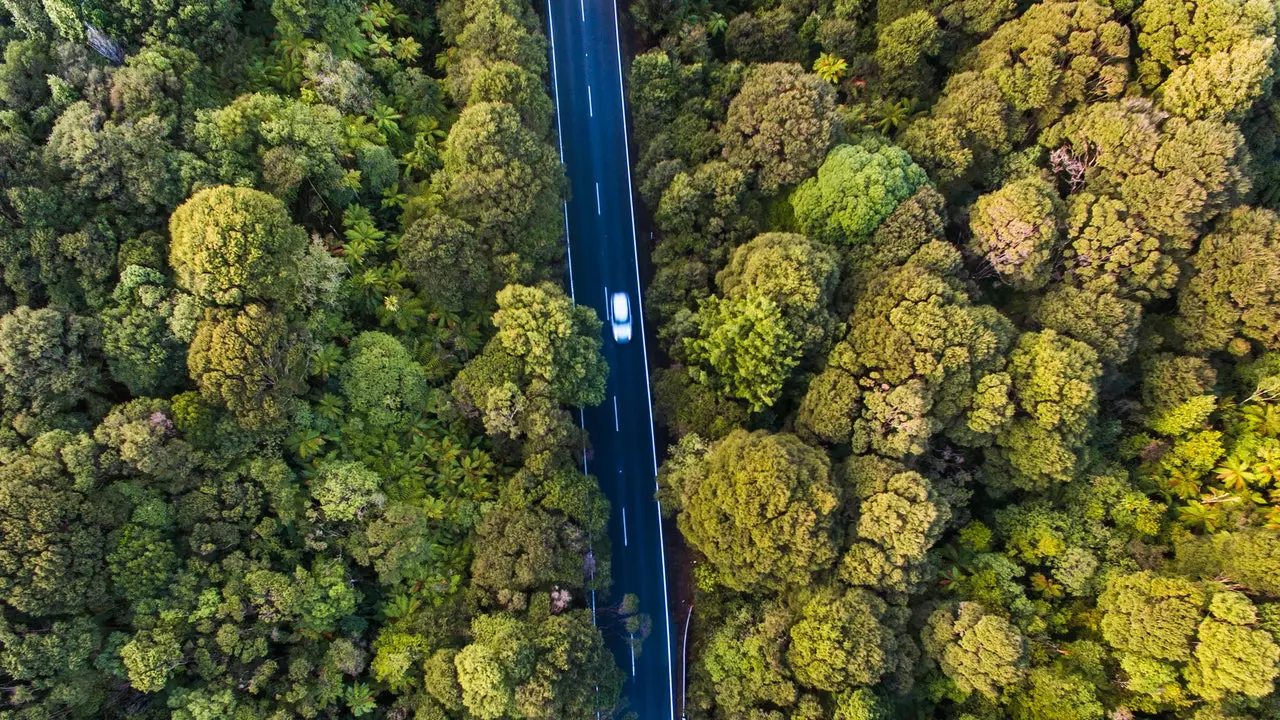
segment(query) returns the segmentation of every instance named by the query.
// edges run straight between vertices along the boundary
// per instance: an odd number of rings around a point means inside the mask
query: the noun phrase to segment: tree
[[[126,644],[120,650],[120,657],[127,671],[131,686],[137,691],[147,693],[157,693],[164,689],[173,672],[182,664],[183,652],[177,637],[170,630],[141,630]]]
[[[835,318],[828,312],[840,277],[836,254],[828,248],[810,241],[801,235],[786,233],[764,233],[735,249],[726,268],[717,275],[717,283],[726,299],[744,299],[756,295],[768,298],[777,305],[790,332],[809,353],[823,349],[835,326]]]
[[[744,12],[732,17],[725,32],[725,44],[730,56],[743,62],[755,64],[781,61],[798,62],[805,60],[805,50],[798,40],[796,26],[800,19],[790,7],[782,6],[771,9],[762,9],[756,12]]]
[[[115,304],[103,311],[103,350],[112,379],[125,385],[134,396],[168,396],[183,383],[187,347],[174,334],[170,326],[178,300],[159,271],[132,264],[123,270],[113,295]]]
[[[433,181],[434,187],[445,199],[445,210],[474,228],[495,266],[499,278],[506,282],[523,282],[537,276],[537,271],[560,257],[559,239],[564,225],[559,206],[564,173],[555,150],[522,124],[517,110],[506,104],[483,103],[466,107],[452,127],[442,155],[443,167]]]
[[[1176,286],[1179,275],[1177,260],[1182,254],[1179,248],[1161,243],[1161,237],[1144,228],[1137,217],[1132,216],[1126,203],[1118,198],[1096,195],[1086,190],[1069,197],[1066,226],[1067,242],[1062,253],[1068,281],[1093,292],[1109,293],[1119,297],[1144,302],[1167,297]]]
[[[173,124],[172,119],[149,115],[130,122],[110,122],[86,102],[79,102],[64,111],[55,124],[45,150],[48,163],[65,173],[68,185],[101,202],[110,203],[124,212],[140,214],[142,220],[168,213],[185,195],[181,166],[185,159],[173,146],[169,139]]]
[[[486,102],[507,104],[516,109],[525,125],[539,137],[546,137],[550,131],[554,108],[540,78],[532,68],[524,67],[505,61],[499,61],[488,65],[472,77],[470,93],[465,105],[473,105]]]
[[[1148,88],[1157,86],[1168,72],[1220,52],[1228,52],[1252,40],[1275,35],[1276,10],[1271,4],[1254,0],[1227,0],[1219,2],[1175,2],[1171,0],[1145,2],[1134,12],[1133,21],[1138,31],[1137,42],[1142,54],[1138,61],[1139,78]]]
[[[1190,351],[1200,353],[1226,350],[1232,341],[1238,339],[1256,342],[1268,350],[1277,347],[1280,342],[1280,319],[1275,314],[1273,298],[1280,289],[1280,219],[1270,210],[1238,208],[1220,222],[1213,231],[1202,239],[1198,250],[1189,261],[1195,273],[1183,286],[1178,296],[1179,316],[1177,327]]]
[[[344,182],[345,170],[339,160],[347,155],[345,146],[346,126],[339,111],[328,105],[308,103],[274,94],[256,93],[241,96],[222,108],[198,111],[194,132],[195,144],[201,155],[212,167],[218,181],[231,185],[262,188],[284,201],[292,202],[308,188],[339,208],[351,201],[352,193]]]
[[[508,2],[485,2],[467,2],[466,20],[459,27],[456,34],[456,48],[449,59],[447,85],[453,98],[460,104],[466,103],[473,94],[473,85],[478,75],[500,63],[510,63],[526,70],[536,77],[543,77],[547,71],[547,57],[546,40],[538,30],[538,26],[528,7]]]
[[[742,403],[720,395],[710,388],[694,380],[687,368],[659,368],[654,370],[652,380],[655,413],[658,420],[677,437],[695,433],[711,441],[718,440],[736,428],[746,424],[748,412]]]
[[[307,243],[305,232],[293,224],[283,204],[269,195],[252,189],[220,186],[198,192],[176,209],[170,221],[170,261],[180,287],[207,302],[222,305],[241,305],[255,300],[284,303],[293,299],[298,280],[298,264]]]
[[[516,710],[516,687],[528,680],[533,671],[536,655],[527,627],[514,617],[507,615],[482,615],[473,619],[471,627],[473,642],[462,649],[455,658],[455,662],[464,705],[477,717],[491,720],[514,715]]]
[[[1002,280],[1021,290],[1035,290],[1046,285],[1058,247],[1062,206],[1054,187],[1040,177],[1030,177],[1004,184],[999,190],[979,197],[970,214],[971,250],[986,261]]]
[[[887,87],[906,95],[914,95],[928,77],[926,58],[936,54],[941,48],[942,32],[934,15],[927,10],[920,10],[890,22],[880,30],[874,58],[882,80]]]
[[[836,245],[857,245],[866,241],[899,204],[911,196],[929,180],[922,169],[913,163],[905,151],[891,145],[871,142],[857,145],[841,145],[830,152],[817,172],[817,177],[801,184],[791,198],[798,225],[810,238]]]
[[[792,707],[797,700],[798,692],[783,651],[787,643],[787,633],[794,621],[793,613],[777,600],[761,604],[736,606],[710,633],[698,667],[709,676],[716,706],[723,713],[746,713],[759,706]]]
[[[1103,720],[1105,711],[1092,682],[1066,668],[1050,667],[1033,667],[1028,674],[1028,688],[1014,698],[1012,705],[1013,720],[1033,720],[1037,718],[1054,717],[1063,720]]]
[[[380,490],[382,484],[380,477],[361,463],[352,461],[330,461],[320,465],[311,484],[311,495],[319,504],[321,515],[324,519],[333,522],[352,521],[362,517],[367,512],[376,509],[386,501]]]
[[[339,375],[339,382],[351,412],[357,413],[373,426],[382,428],[411,421],[424,411],[427,403],[428,389],[426,373],[399,341],[385,333],[368,331],[357,336],[348,347],[348,360],[342,365]]]
[[[943,605],[929,617],[922,634],[922,642],[926,653],[939,664],[942,670],[963,693],[977,691],[991,699],[995,698],[1003,687],[1015,684],[1024,677],[1026,662],[1026,641],[1007,619],[989,613],[977,602],[962,602]]]
[[[852,457],[837,469],[837,476],[848,489],[846,506],[856,519],[851,528],[851,541],[841,560],[839,579],[850,585],[892,592],[905,592],[916,589],[929,569],[925,566],[926,554],[941,534],[952,514],[951,504],[936,489],[929,479],[893,461],[867,455]]]
[[[763,193],[772,193],[782,186],[794,184],[804,179],[817,169],[827,151],[841,137],[832,87],[816,75],[805,73],[798,64],[772,63],[754,67],[730,105],[721,133],[726,159],[732,164],[754,173],[755,183]]]
[[[743,591],[759,588],[777,589],[807,583],[813,573],[829,566],[835,557],[832,514],[838,506],[838,493],[829,476],[829,463],[823,452],[806,446],[794,435],[737,430],[709,449],[695,444],[666,468],[663,479],[674,495],[678,526],[693,547],[707,557],[721,584]]]
[[[1251,602],[1244,596],[1237,593],[1221,593],[1213,597],[1210,604],[1211,617],[1204,620],[1198,628],[1193,661],[1187,672],[1189,689],[1206,699],[1216,701],[1237,694],[1255,698],[1264,697],[1274,692],[1274,680],[1280,673],[1280,647],[1267,631],[1249,627],[1257,617]],[[1232,598],[1245,611],[1232,617],[1219,608],[1225,598]]]
[[[1007,101],[1019,111],[1032,113],[1033,127],[1048,127],[1071,109],[1100,97],[1111,98],[1120,96],[1127,81],[1130,33],[1127,27],[1117,20],[1111,7],[1093,0],[1040,2],[1019,17],[1001,25],[991,37],[978,46],[974,65],[997,82]]]
[[[1276,60],[1275,37],[1265,37],[1246,41],[1227,51],[1221,51],[1175,68],[1162,87],[1161,105],[1173,113],[1193,120],[1202,119],[1238,121],[1248,114],[1257,100],[1269,93],[1272,86]]]
[[[1117,651],[1167,662],[1185,662],[1191,659],[1192,645],[1206,602],[1205,593],[1193,583],[1183,578],[1164,578],[1144,571],[1115,576],[1098,599],[1098,608],[1102,611],[1101,628],[1104,639]]]
[[[283,421],[296,393],[300,390],[304,356],[302,347],[282,316],[257,303],[238,309],[208,309],[199,324],[188,354],[188,371],[204,398],[211,403],[227,407],[246,428],[264,429],[276,426]]]
[[[413,274],[425,296],[447,309],[457,311],[465,307],[489,302],[490,297],[487,291],[492,285],[489,262],[473,228],[466,223],[442,212],[437,212],[417,221],[407,229],[401,240],[400,257],[406,268]]]
[[[101,465],[113,473],[142,474],[164,480],[172,480],[192,471],[196,457],[191,445],[174,426],[175,413],[171,402],[161,399],[138,398],[114,407],[94,430],[93,437],[102,446]]]
[[[1084,289],[1069,285],[1059,285],[1051,288],[1042,295],[1034,310],[1034,318],[1042,327],[1056,331],[1064,336],[1086,343],[1096,351],[1100,360],[1108,366],[1117,366],[1127,360],[1137,347],[1143,307],[1133,300],[1121,298],[1106,292]]]
[[[865,590],[857,589],[843,591],[833,588],[819,588],[802,607],[797,621],[791,628],[786,656],[798,682],[805,686],[830,692],[841,690],[853,685],[875,685],[883,675],[897,664],[907,662],[892,629],[886,623],[887,606],[884,601]]]
[[[467,364],[454,380],[454,395],[465,413],[482,420],[489,434],[537,438],[560,406],[579,407],[603,402],[607,366],[601,354],[601,322],[587,306],[575,306],[559,287],[547,283],[536,287],[511,285],[498,292],[493,322],[498,331],[481,353]]]
[[[869,451],[894,459],[925,452],[933,434],[944,430],[963,443],[981,445],[1002,427],[1008,416],[1007,376],[1003,375],[1004,352],[1012,338],[1012,326],[992,308],[972,305],[960,276],[960,255],[949,243],[927,243],[903,265],[872,278],[849,319],[847,336],[832,349],[825,370],[813,379],[801,403],[795,426],[800,434],[833,445],[850,443],[857,454]]]
[[[691,374],[694,379],[726,396],[745,400],[753,412],[772,406],[778,398],[791,371],[798,363],[802,345],[789,329],[778,305],[767,296],[752,294],[745,297],[723,299],[713,296],[701,302],[696,318],[698,335],[685,340],[684,349],[691,365]]]
[[[711,161],[698,166],[691,171],[677,173],[663,192],[656,208],[655,219],[664,236],[654,254],[660,262],[674,261],[673,255],[694,256],[719,263],[732,246],[744,241],[755,231],[754,203],[749,194],[749,175],[743,170],[723,161]]]
[[[1080,453],[1091,435],[1097,408],[1097,385],[1101,371],[1096,352],[1086,344],[1065,337],[1052,330],[1022,334],[1009,357],[1011,395],[1016,411],[1012,420],[997,434],[993,451],[988,452],[982,478],[995,489],[1044,490],[1056,482],[1068,482],[1074,478]]]
[[[1236,126],[1207,120],[1191,121],[1158,113],[1148,100],[1134,98],[1091,104],[1040,135],[1040,145],[1060,155],[1055,171],[1070,174],[1079,170],[1086,191],[1119,201],[1115,211],[1149,236],[1157,237],[1162,252],[1183,258],[1203,228],[1243,194],[1249,182],[1240,169],[1244,140]]]
[[[88,437],[57,430],[37,436],[28,448],[8,451],[0,461],[0,563],[0,599],[12,609],[32,617],[90,612],[102,609],[107,598],[104,558],[105,535],[112,523],[112,515],[99,490],[94,445]]]
[[[823,79],[834,85],[838,84],[848,70],[847,61],[830,53],[823,53],[814,61],[813,72]]]
[[[35,310],[22,305],[0,318],[0,393],[6,419],[23,435],[34,435],[45,429],[66,425],[70,414],[78,411],[98,387],[100,374],[95,357],[100,341],[100,328],[93,318],[64,314],[49,308]]]

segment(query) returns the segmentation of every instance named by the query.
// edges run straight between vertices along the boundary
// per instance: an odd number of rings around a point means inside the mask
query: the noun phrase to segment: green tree
[[[850,528],[849,544],[840,562],[840,579],[850,585],[870,588],[874,590],[904,592],[916,588],[927,576],[926,554],[939,537],[952,515],[952,506],[928,478],[893,461],[868,455],[852,457],[837,469],[837,476],[847,488],[846,510],[856,519]]]
[[[923,169],[913,163],[907,153],[892,145],[871,142],[857,145],[842,145],[831,151],[817,171],[817,177],[801,184],[791,199],[798,225],[810,238],[837,245],[858,245],[866,241],[899,204],[911,196],[929,181]]]
[[[663,471],[663,481],[674,495],[678,526],[691,545],[708,558],[719,582],[737,590],[764,588],[779,589],[808,582],[813,573],[829,566],[835,558],[833,514],[838,504],[838,491],[830,479],[829,462],[821,451],[808,447],[793,435],[737,430],[710,448],[696,442],[684,444]]]
[[[1026,664],[1026,641],[1014,626],[1001,616],[988,613],[978,602],[962,602],[943,605],[929,617],[922,634],[924,650],[961,691],[967,694],[976,691],[993,700],[1003,687],[1016,684],[1024,677]]]
[[[546,284],[534,287],[513,284],[499,291],[493,321],[498,332],[455,378],[454,393],[464,412],[481,419],[490,434],[537,437],[536,429],[542,427],[558,406],[579,407],[603,402],[607,366],[601,354],[601,322],[587,306],[575,306],[559,287]]]
[[[211,403],[227,407],[246,428],[265,429],[278,425],[284,418],[296,394],[301,388],[304,354],[295,333],[291,331],[283,317],[260,304],[251,304],[239,309],[209,309],[199,324],[188,352],[188,371],[204,398]]]
[[[508,104],[483,103],[466,107],[452,128],[442,156],[443,168],[433,179],[433,187],[445,200],[445,209],[475,229],[502,282],[522,282],[538,276],[548,265],[561,257],[559,241],[563,226],[559,200],[565,177],[554,149],[522,124],[519,114]]]
[[[791,334],[800,341],[808,354],[823,349],[835,326],[835,319],[828,310],[832,302],[839,278],[839,267],[836,255],[831,249],[810,241],[801,235],[785,233],[765,233],[736,248],[726,268],[717,275],[717,283],[726,299],[744,299],[756,295],[766,297],[777,305]]]
[[[529,72],[536,77],[543,77],[548,68],[546,40],[538,30],[537,22],[527,6],[506,2],[475,1],[464,3],[467,8],[465,21],[456,32],[456,49],[452,52],[447,65],[448,73],[447,86],[452,97],[460,104],[469,102],[477,76],[501,63],[510,63]]]
[[[135,690],[146,693],[155,693],[162,691],[174,672],[182,663],[184,655],[178,639],[170,630],[141,630],[126,644],[120,650],[120,657],[127,671],[130,684]]]
[[[987,262],[1001,280],[1009,283],[1019,290],[1036,290],[1047,284],[1059,242],[1062,205],[1053,186],[1039,177],[1030,177],[1008,183],[996,191],[979,197],[970,214],[971,250]]]
[[[34,435],[44,429],[68,424],[71,414],[81,411],[99,385],[100,372],[95,358],[101,341],[100,327],[94,318],[64,314],[49,308],[35,310],[21,306],[0,318],[0,393],[6,418],[21,434]]]
[[[1270,210],[1238,208],[1220,222],[1213,231],[1202,239],[1198,251],[1189,259],[1193,273],[1178,294],[1179,315],[1177,327],[1190,351],[1200,353],[1226,350],[1233,340],[1240,339],[1256,342],[1266,349],[1273,349],[1280,341],[1280,325],[1272,299],[1280,282],[1280,219]]]
[[[691,364],[691,377],[726,396],[746,401],[754,412],[774,405],[792,369],[798,364],[802,343],[789,329],[779,305],[765,295],[751,294],[740,298],[709,297],[700,304],[696,319],[698,335],[685,340],[684,350]]]
[[[798,682],[805,686],[831,692],[857,685],[873,685],[894,666],[908,661],[892,629],[886,625],[887,607],[883,600],[862,589],[842,590],[824,588],[816,591],[802,607],[797,622],[792,626],[786,656]]]
[[[442,212],[438,212],[414,222],[403,235],[399,250],[400,258],[406,269],[412,273],[424,295],[444,308],[456,311],[468,306],[485,304],[490,301],[490,264],[473,228],[466,223]]]
[[[47,163],[65,173],[67,184],[100,202],[109,203],[126,213],[137,213],[147,219],[169,213],[185,195],[181,167],[186,158],[180,156],[169,140],[173,119],[149,115],[130,122],[110,122],[86,102],[79,102],[64,111],[54,126],[45,149]]]
[[[928,78],[927,58],[938,53],[941,48],[942,32],[934,15],[923,9],[896,19],[880,30],[874,56],[882,80],[888,88],[906,95],[914,95]]]
[[[1158,240],[1162,253],[1184,258],[1202,229],[1245,192],[1248,182],[1241,169],[1243,138],[1236,126],[1208,120],[1191,121],[1158,113],[1148,100],[1137,98],[1093,104],[1068,116],[1040,136],[1040,145],[1057,153],[1058,162],[1050,164],[1070,182],[1078,171],[1086,189],[1100,198],[1113,198],[1120,203],[1112,207],[1116,217]],[[1134,237],[1122,251],[1134,254],[1134,262],[1151,251],[1142,249],[1140,237]],[[1096,262],[1091,254],[1087,262]]]
[[[1070,482],[1075,476],[1081,453],[1092,433],[1097,407],[1098,382],[1101,372],[1096,351],[1087,345],[1060,335],[1051,329],[1040,332],[1024,333],[1010,355],[1011,398],[1015,407],[1015,416],[996,436],[994,449],[988,453],[983,471],[983,479],[995,489],[1043,490],[1058,482]]]
[[[550,131],[554,107],[534,67],[522,67],[511,62],[499,61],[487,65],[472,78],[470,93],[465,105],[473,105],[486,102],[507,104],[515,108],[526,126],[540,137],[546,137]]]
[[[1100,360],[1110,366],[1116,366],[1126,361],[1136,349],[1143,312],[1140,304],[1133,300],[1118,297],[1110,293],[1068,285],[1058,285],[1051,288],[1041,296],[1034,309],[1033,317],[1042,327],[1056,331],[1066,337],[1086,343],[1096,351]]]
[[[346,154],[345,142],[346,126],[338,110],[328,105],[306,103],[274,94],[256,93],[243,95],[221,108],[199,111],[194,129],[195,145],[219,181],[229,185],[259,187],[289,203],[312,188],[327,201],[341,208],[351,200],[351,190],[344,184],[345,170],[340,161]]]
[[[1202,119],[1238,121],[1248,114],[1257,100],[1268,95],[1272,86],[1277,56],[1274,37],[1264,37],[1243,42],[1228,50],[1218,52],[1175,68],[1162,87],[1161,105],[1175,114],[1194,120]]]
[[[257,300],[286,303],[294,298],[298,280],[298,264],[306,244],[305,232],[293,224],[283,204],[269,195],[252,189],[221,186],[197,192],[174,212],[170,222],[170,261],[180,287],[206,302],[224,305],[240,305]]]
[[[794,705],[799,694],[783,651],[787,643],[787,633],[794,621],[793,613],[781,602],[771,601],[763,604],[749,604],[732,608],[728,615],[710,632],[698,667],[709,677],[717,708],[724,713],[747,713],[759,706],[789,707]]]
[[[962,443],[982,445],[1003,426],[1011,413],[1008,396],[1008,376],[1002,373],[1005,351],[1013,335],[1011,324],[991,308],[972,305],[960,276],[960,255],[949,243],[927,243],[902,266],[872,277],[849,319],[847,336],[833,348],[824,371],[813,378],[800,406],[795,426],[800,434],[832,445],[850,443],[856,453],[871,451],[894,459],[925,452],[933,434],[945,430]]]
[[[123,270],[113,295],[114,305],[103,311],[103,350],[112,379],[125,385],[134,396],[167,396],[182,385],[186,363],[186,346],[175,335],[170,326],[177,302],[174,294],[159,271],[131,264]]]
[[[1204,592],[1193,583],[1183,578],[1165,578],[1146,572],[1118,575],[1110,581],[1098,600],[1098,608],[1102,611],[1101,628],[1104,639],[1118,651],[1167,662],[1185,662],[1191,659],[1193,642],[1206,602]]]
[[[321,516],[326,520],[336,522],[353,521],[378,508],[386,501],[380,490],[382,482],[378,475],[359,462],[351,461],[330,461],[320,465],[311,484],[311,496],[319,505]]]
[[[428,389],[426,373],[399,341],[385,333],[369,331],[355,337],[348,347],[348,360],[342,365],[339,375],[339,383],[351,411],[360,415],[375,427],[385,427],[411,420],[426,409]]]
[[[112,515],[101,493],[93,443],[87,436],[55,431],[37,436],[28,448],[7,451],[0,461],[0,572],[0,598],[11,608],[32,617],[72,614],[102,609],[106,600],[105,536],[112,523]]]
[[[1142,54],[1138,61],[1139,78],[1148,88],[1157,86],[1168,72],[1223,51],[1229,51],[1252,40],[1275,35],[1276,11],[1271,4],[1254,0],[1227,0],[1215,2],[1176,2],[1172,0],[1157,0],[1142,3],[1132,17],[1138,31],[1137,42]]]
[[[783,186],[800,182],[816,170],[829,149],[841,136],[834,95],[830,85],[816,75],[805,73],[798,64],[772,63],[757,66],[750,71],[740,90],[731,103],[721,133],[727,159],[732,164],[754,173],[755,183],[764,193],[771,193]]]

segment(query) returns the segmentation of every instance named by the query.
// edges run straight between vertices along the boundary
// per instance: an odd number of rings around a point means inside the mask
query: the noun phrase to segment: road
[[[546,0],[560,147],[571,187],[565,209],[570,263],[570,288],[576,303],[591,306],[606,323],[604,353],[610,368],[607,396],[603,405],[583,411],[582,422],[590,435],[593,451],[583,462],[598,479],[611,504],[610,536],[612,545],[613,602],[632,592],[640,598],[640,611],[652,617],[651,633],[635,659],[618,629],[605,628],[620,665],[630,676],[624,691],[640,720],[675,720],[672,659],[660,507],[655,499],[657,467],[636,243],[616,3],[612,0]],[[614,343],[607,320],[608,293],[629,292],[633,317],[633,339],[627,344]],[[610,623],[605,612],[599,613],[601,625]]]

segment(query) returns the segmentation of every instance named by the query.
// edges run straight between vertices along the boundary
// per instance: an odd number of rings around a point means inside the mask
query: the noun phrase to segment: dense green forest
[[[655,403],[674,441],[661,473],[662,497],[689,546],[694,602],[688,706],[690,718],[785,720],[920,718],[1063,720],[1280,718],[1280,337],[1280,96],[1275,95],[1277,7],[1269,0],[633,0],[637,50],[629,71],[639,191],[655,222],[654,276],[644,299],[666,359],[654,374]]]
[[[600,321],[561,291],[564,176],[553,143],[543,23],[526,0],[384,0],[2,1],[0,18],[0,698],[3,720],[82,718],[281,720],[288,718],[585,718],[614,709],[622,677],[603,638],[644,628],[633,598],[609,597],[608,503],[575,462],[586,442],[569,410],[602,401],[605,378]],[[597,592],[599,626],[589,611]]]

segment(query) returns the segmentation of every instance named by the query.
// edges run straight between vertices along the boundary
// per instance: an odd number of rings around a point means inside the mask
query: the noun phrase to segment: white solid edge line
[[[615,26],[615,44],[619,81],[619,95],[621,103],[621,117],[624,135],[624,157],[626,161],[628,195],[633,243],[635,274],[637,285],[637,303],[642,352],[644,359],[644,373],[653,463],[655,494],[658,489],[657,477],[658,468],[655,433],[653,423],[652,401],[648,369],[647,351],[644,328],[642,287],[639,270],[639,259],[634,207],[634,192],[632,187],[631,168],[629,153],[629,136],[626,117],[626,101],[621,59],[620,31],[618,17],[617,0],[613,4],[613,14]],[[674,671],[672,662],[669,603],[665,561],[665,543],[662,533],[661,502],[654,496],[658,509],[658,535],[663,583],[664,627],[669,669],[668,674],[670,718],[675,720],[674,691]]]
[[[548,36],[550,48],[554,97],[553,100],[556,119],[558,150],[563,169],[565,168],[564,161],[563,136],[561,122],[558,91],[557,70],[554,36],[554,24],[550,0],[547,3]],[[572,256],[566,198],[562,200],[562,209],[564,220],[566,251],[571,300],[576,305],[572,265]],[[567,179],[567,168],[564,172]],[[586,473],[584,460],[584,475]]]

